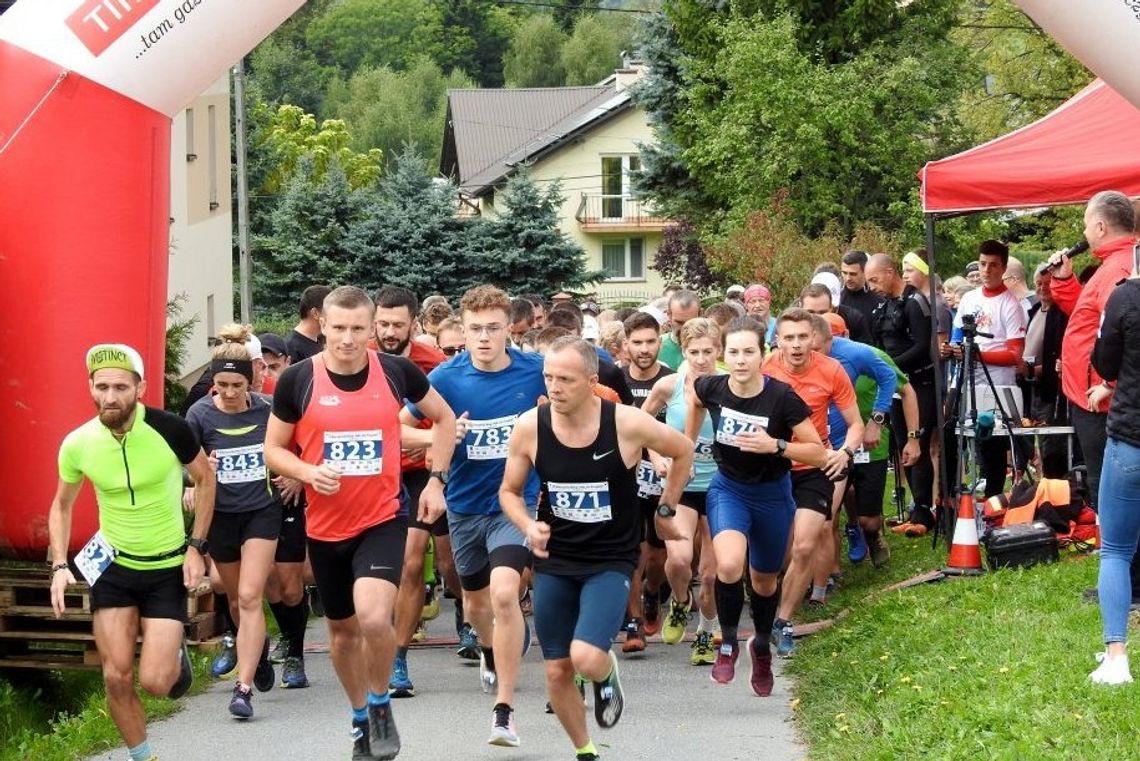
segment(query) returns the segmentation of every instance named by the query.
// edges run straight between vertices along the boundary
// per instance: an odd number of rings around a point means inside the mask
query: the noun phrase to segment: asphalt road
[[[776,691],[765,700],[753,696],[748,684],[749,660],[742,653],[735,682],[727,687],[711,682],[707,668],[689,665],[689,645],[666,646],[656,637],[644,654],[630,658],[620,655],[626,706],[621,722],[611,730],[600,730],[589,715],[591,736],[604,759],[622,761],[700,759],[727,761],[770,757],[788,761],[804,757],[806,749],[797,740],[791,720],[789,684],[777,673]],[[417,696],[392,702],[402,741],[401,759],[484,761],[572,760],[575,754],[555,717],[544,713],[546,698],[541,656],[537,643],[524,661],[515,706],[521,748],[503,748],[486,745],[494,696],[481,693],[476,663],[459,659],[450,645],[454,638],[450,601],[444,603],[444,612],[429,624],[430,646],[416,646],[409,655],[409,667]],[[227,708],[233,682],[217,680],[203,693],[186,700],[180,713],[150,726],[151,745],[163,761],[350,759],[349,710],[326,651],[327,633],[322,618],[310,622],[306,668],[312,687],[300,690],[275,689],[265,694],[254,693],[254,719],[243,722],[230,718]],[[127,756],[123,747],[91,758],[97,761],[121,761]]]

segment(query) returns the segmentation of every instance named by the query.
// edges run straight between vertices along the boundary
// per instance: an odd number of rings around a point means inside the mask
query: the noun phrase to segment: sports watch
[[[447,472],[443,471],[431,471],[429,474],[429,478],[435,478],[439,480],[442,485],[446,486],[448,482],[448,476]]]
[[[779,456],[785,456],[788,445],[787,441],[783,439],[776,439],[776,454]]]
[[[887,420],[887,414],[881,411],[874,411],[870,417],[871,422],[873,422],[881,426],[885,424]]]
[[[662,518],[673,518],[676,514],[676,508],[666,503],[662,502],[657,505],[656,514]]]
[[[907,432],[907,439],[920,439],[923,433],[923,429],[919,429],[910,431]]]
[[[200,555],[205,556],[209,554],[209,543],[207,539],[199,539],[191,536],[187,541],[188,546],[189,546],[196,550]]]

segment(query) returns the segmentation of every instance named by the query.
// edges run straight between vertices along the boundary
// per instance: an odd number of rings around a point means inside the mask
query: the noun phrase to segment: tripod
[[[957,458],[955,476],[958,487],[954,496],[974,495],[979,487],[979,464],[982,460],[983,439],[978,424],[977,385],[976,368],[980,366],[985,383],[992,395],[1005,432],[1010,441],[1010,449],[1014,465],[1014,481],[1018,474],[1017,448],[1013,432],[1016,409],[1012,399],[1008,400],[1011,410],[1007,412],[985,363],[978,360],[977,336],[988,338],[994,337],[977,329],[975,315],[962,314],[963,355],[957,371],[959,375],[957,384],[952,386],[948,408],[954,412],[949,416],[947,428],[955,432],[955,451]],[[956,516],[953,510],[943,510],[936,527],[934,541],[936,545],[939,533],[952,536]],[[971,464],[973,469],[973,480],[967,482],[966,448],[967,429],[972,432]]]

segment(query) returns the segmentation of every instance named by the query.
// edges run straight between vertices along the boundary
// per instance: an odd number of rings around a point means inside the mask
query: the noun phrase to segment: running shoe
[[[261,656],[254,674],[254,687],[261,692],[267,692],[273,688],[276,678],[275,670],[269,661],[269,639],[266,635]]]
[[[492,714],[491,733],[487,742],[491,745],[506,747],[518,747],[520,743],[515,723],[513,709],[505,703],[499,703],[494,706]]]
[[[237,667],[236,639],[232,633],[226,632],[221,639],[222,649],[215,657],[211,665],[211,673],[214,678],[222,678],[230,674]]]
[[[458,657],[469,660],[476,660],[480,658],[480,649],[476,633],[470,624],[464,624],[459,636],[459,646],[456,654]]]
[[[651,597],[646,594],[643,585],[642,601],[644,617],[643,631],[647,638],[653,636],[659,632],[661,627],[660,614],[660,597]]]
[[[168,697],[175,699],[179,698],[186,694],[190,687],[193,679],[192,666],[185,641],[183,641],[179,649],[179,656],[180,671],[178,677],[169,690]]]
[[[875,533],[874,537],[869,543],[872,563],[875,568],[880,568],[886,565],[890,558],[890,549],[881,531]]]
[[[307,587],[310,609],[312,613],[315,617],[324,617],[325,613],[323,602],[318,587],[314,586]]]
[[[782,658],[789,658],[793,657],[795,652],[794,631],[793,625],[789,622],[780,627],[778,631],[774,626],[773,631],[774,644],[776,645],[776,655]]]
[[[440,602],[435,593],[434,587],[430,586],[425,586],[425,602],[421,614],[422,620],[428,621],[436,619],[440,612]]]
[[[275,664],[282,664],[288,656],[289,648],[289,639],[283,635],[279,635],[276,640],[273,648],[270,654],[269,659],[270,663]]]
[[[310,687],[305,670],[303,657],[286,657],[282,667],[282,676],[280,686],[285,689],[297,689]]]
[[[673,645],[677,644],[683,640],[690,615],[692,602],[691,597],[682,605],[675,596],[669,603],[668,612],[662,631],[662,639],[666,644]]]
[[[858,564],[866,559],[868,552],[868,546],[861,527],[857,524],[846,524],[845,531],[848,542],[848,557],[851,563]]]
[[[389,686],[389,694],[394,698],[399,698],[414,697],[415,693],[413,684],[409,676],[406,656],[397,655],[393,663]]]
[[[720,684],[731,684],[735,677],[735,667],[739,654],[739,644],[724,642],[720,647],[710,673],[710,679]]]
[[[390,760],[396,758],[400,750],[400,739],[392,712],[390,703],[384,705],[376,706],[368,705],[368,743],[373,758]]]
[[[712,636],[709,632],[698,631],[691,646],[691,662],[693,666],[710,665],[716,661],[716,651],[712,643]]]
[[[531,589],[528,587],[520,599],[520,608],[525,618],[533,615],[533,601]]]
[[[418,623],[416,628],[411,637],[412,642],[424,642],[427,638],[426,623],[421,619]]]
[[[353,761],[370,761],[373,757],[371,753],[369,742],[369,728],[367,720],[360,722],[354,720],[352,726],[351,733],[353,740],[353,753],[352,757]]]
[[[497,684],[497,676],[494,670],[487,668],[486,657],[481,647],[479,649],[479,667],[480,685],[483,692],[489,694],[494,690]]]
[[[252,690],[248,687],[244,687],[239,683],[235,685],[230,703],[228,709],[230,714],[235,718],[244,720],[253,717],[253,711],[251,702],[252,696]]]
[[[595,753],[577,753],[575,761],[600,761],[600,756]]]
[[[1134,680],[1130,673],[1128,657],[1125,655],[1113,657],[1108,656],[1107,652],[1097,653],[1097,659],[1100,664],[1096,670],[1090,674],[1089,678],[1094,684],[1107,685],[1116,685],[1130,683]]]
[[[595,718],[599,726],[606,729],[614,727],[620,719],[624,708],[624,696],[620,681],[618,661],[612,650],[608,653],[611,666],[611,672],[605,681],[594,683],[594,710]]]
[[[623,653],[630,654],[644,651],[647,646],[645,638],[641,631],[641,627],[637,619],[631,619],[623,629],[625,636],[622,648]]]
[[[751,661],[751,677],[750,682],[754,694],[759,697],[765,697],[770,696],[774,686],[774,678],[772,672],[772,657],[770,652],[759,653],[756,637],[752,636],[747,641],[746,645]]]

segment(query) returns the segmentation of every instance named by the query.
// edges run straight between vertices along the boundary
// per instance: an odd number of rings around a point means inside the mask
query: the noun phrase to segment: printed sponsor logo
[[[95,56],[99,56],[150,11],[159,4],[160,0],[85,0],[66,20],[67,25],[89,51]]]

